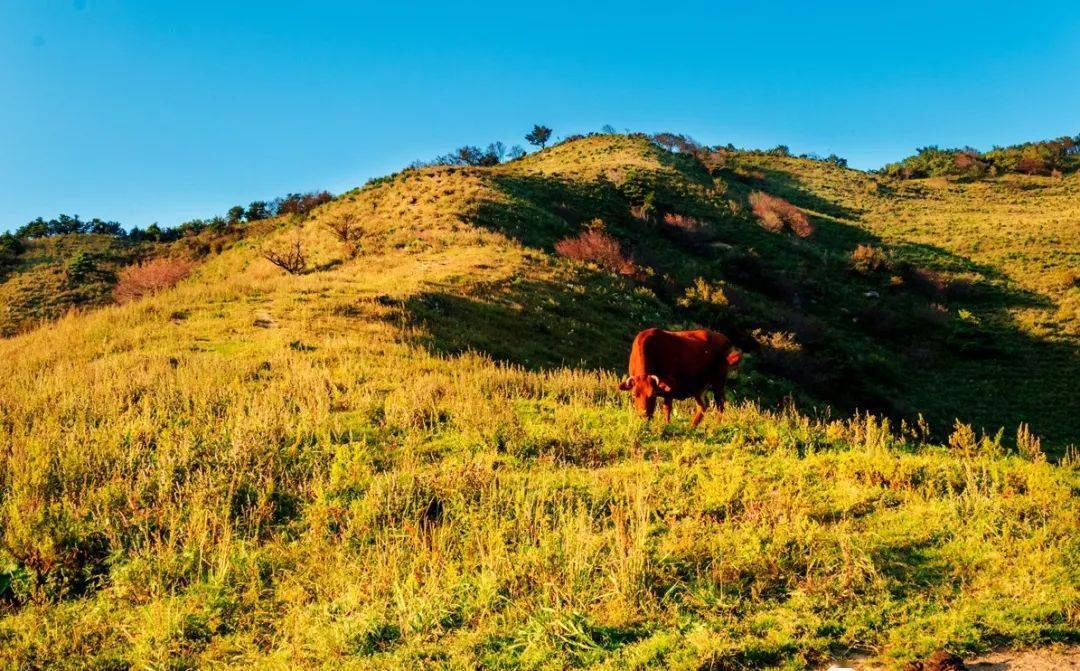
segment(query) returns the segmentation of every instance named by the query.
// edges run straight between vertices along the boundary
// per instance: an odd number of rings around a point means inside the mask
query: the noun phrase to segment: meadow
[[[944,647],[957,652],[1078,642],[1080,549],[1076,412],[1075,219],[1077,176],[1017,179],[1066,209],[1038,220],[1022,247],[1002,222],[1036,207],[1032,190],[994,184],[896,183],[803,159],[742,155],[713,172],[636,137],[599,136],[572,141],[495,168],[422,167],[372,182],[314,210],[255,223],[174,287],[143,299],[73,313],[0,342],[0,664],[7,668],[806,669],[856,650],[896,666]],[[669,427],[642,424],[617,389],[630,339],[640,326],[705,323],[772,344],[750,352],[726,412],[691,432],[685,405]],[[897,276],[905,258],[980,288],[981,294],[928,294],[894,283],[892,270],[868,275],[851,269],[850,253],[861,243],[885,249]],[[558,256],[554,245],[592,227],[618,240],[636,270],[625,274]],[[764,229],[750,215],[749,195],[762,188],[803,208],[816,230],[809,238]],[[910,332],[866,328],[873,291],[900,317],[937,312],[925,349],[909,351]],[[307,255],[304,272],[286,274],[263,256],[299,244]],[[916,188],[954,223],[948,234],[935,233]],[[979,402],[973,370],[1000,388]],[[357,221],[358,237],[344,244],[332,226]],[[848,363],[840,372],[809,368],[815,358]],[[1053,359],[1023,358],[1024,346]]]

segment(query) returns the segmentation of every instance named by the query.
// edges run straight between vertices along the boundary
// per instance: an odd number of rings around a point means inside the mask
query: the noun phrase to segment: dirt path
[[[1007,652],[993,653],[976,658],[966,662],[967,667],[973,671],[1080,671],[1080,646],[1074,646],[1060,649],[1046,649],[1015,652]]]
[[[1020,651],[1005,651],[991,653],[964,659],[968,671],[1080,671],[1080,645]],[[823,668],[826,669],[852,669],[856,671],[882,671],[882,667],[868,662],[864,659],[849,659]]]

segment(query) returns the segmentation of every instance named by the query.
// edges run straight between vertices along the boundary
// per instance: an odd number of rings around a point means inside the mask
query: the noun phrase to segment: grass
[[[768,234],[739,210],[740,198],[760,185],[714,179],[690,163],[629,137],[578,140],[491,170],[431,168],[403,173],[343,195],[309,216],[265,222],[220,254],[210,256],[176,287],[131,303],[67,317],[0,343],[0,609],[0,664],[12,668],[808,668],[854,649],[896,664],[944,646],[957,652],[1078,640],[1076,455],[1047,460],[1026,436],[1022,448],[962,425],[936,442],[925,427],[823,410],[805,413],[744,400],[792,387],[749,364],[723,419],[712,416],[691,432],[685,405],[670,428],[641,425],[616,389],[630,337],[639,325],[690,321],[682,284],[694,281],[695,306],[722,306],[720,283],[755,309],[778,305],[781,293],[724,277],[716,265],[750,240],[764,262],[811,267],[825,259],[846,259],[847,230],[827,222],[857,205],[835,196],[832,216],[774,185],[778,194],[812,213],[819,240]],[[599,215],[611,234],[652,251],[653,276],[638,281],[556,257],[553,245]],[[712,242],[688,241],[625,213],[648,193],[680,214],[708,222]],[[288,276],[260,257],[263,248],[298,239],[303,243],[310,271]],[[337,239],[327,224],[349,214],[359,223],[361,253]],[[870,339],[809,308],[806,314],[853,348]],[[842,276],[833,285],[841,305],[862,295],[864,280]],[[801,187],[825,202],[828,185]]]

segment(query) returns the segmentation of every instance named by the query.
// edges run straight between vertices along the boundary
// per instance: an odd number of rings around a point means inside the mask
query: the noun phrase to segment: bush
[[[984,153],[972,148],[944,149],[934,146],[919,148],[916,154],[908,157],[899,162],[886,165],[881,172],[891,177],[906,179],[945,176],[975,179],[1007,172],[1035,175],[1050,175],[1077,168],[1076,154],[1079,138],[1065,136],[1054,140],[1027,143],[1004,147],[997,147]]]
[[[16,266],[18,262],[19,257],[25,249],[23,241],[17,237],[9,233],[5,233],[0,236],[0,279]]]
[[[760,191],[756,191],[751,193],[749,198],[752,210],[764,228],[773,232],[780,232],[786,225],[797,237],[806,238],[813,234],[814,228],[806,215],[800,208],[781,198]]]
[[[284,197],[279,199],[275,204],[274,210],[278,215],[287,214],[294,214],[302,216],[306,215],[316,207],[332,200],[332,195],[326,191],[317,191],[319,192],[299,193],[288,194]]]
[[[599,228],[595,227],[582,232],[579,236],[565,238],[557,242],[555,246],[556,250],[561,256],[582,262],[593,263],[607,271],[624,276],[636,276],[638,269],[634,262],[624,254],[620,243],[614,238]]]
[[[360,240],[362,233],[362,229],[358,223],[355,215],[351,213],[344,213],[336,218],[327,222],[326,226],[339,241],[348,247],[350,256],[356,256],[360,249]]]
[[[672,213],[668,213],[663,216],[664,231],[689,246],[697,248],[703,247],[709,243],[715,241],[716,237],[700,220],[690,216]]]
[[[901,273],[904,280],[912,289],[930,298],[941,298],[945,296],[948,283],[947,278],[941,273],[931,269],[907,265],[901,269]]]
[[[656,203],[656,197],[654,192],[648,192],[645,196],[640,204],[635,204],[630,207],[630,214],[633,218],[646,223],[650,223],[655,220],[658,211]]]
[[[853,268],[858,272],[865,274],[885,270],[889,268],[889,261],[884,251],[876,246],[860,244],[850,253],[850,262]]]
[[[119,271],[113,294],[117,302],[124,303],[170,288],[189,275],[195,263],[186,259],[170,257],[159,257],[124,268]]]
[[[91,252],[79,251],[68,260],[65,265],[65,273],[68,284],[74,286],[85,283],[95,275],[100,274],[99,263],[102,260],[100,256]]]

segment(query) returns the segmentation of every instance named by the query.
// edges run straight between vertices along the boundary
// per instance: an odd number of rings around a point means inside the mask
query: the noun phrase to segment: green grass
[[[802,385],[748,361],[726,414],[691,432],[684,404],[670,427],[642,426],[616,389],[630,338],[639,326],[725,319],[733,327],[797,310],[770,282],[778,275],[806,280],[799,320],[814,320],[820,356],[857,358],[845,374],[868,375],[902,351],[901,343],[869,335],[846,314],[877,280],[847,273],[846,251],[867,239],[901,253],[906,240],[872,205],[888,197],[856,188],[872,178],[804,161],[735,166],[716,180],[692,162],[631,138],[603,136],[562,145],[495,169],[411,170],[343,195],[304,218],[267,221],[204,263],[174,289],[134,303],[69,316],[0,343],[0,665],[12,668],[808,668],[855,649],[895,665],[944,645],[959,652],[1078,640],[1077,460],[1059,447],[1075,437],[1067,416],[1045,411],[1057,457],[1048,461],[1030,438],[997,440],[963,427],[936,442],[924,426],[844,414],[842,404],[879,393],[962,413],[958,387],[942,387],[936,400],[910,374],[863,381],[846,397],[815,378]],[[596,216],[654,269],[640,283],[553,257],[550,245]],[[809,242],[767,233],[746,216],[742,201],[766,167],[768,189],[814,211],[819,233]],[[1054,309],[993,304],[1009,291],[1040,291],[1044,280],[1005,267],[977,316],[1020,315],[994,327],[1017,341],[1071,345],[1064,324],[1041,333],[1022,316]],[[704,248],[633,220],[626,207],[650,191],[664,205],[707,222],[714,237]],[[314,271],[289,277],[260,258],[259,250],[300,238]],[[360,254],[352,259],[323,224],[350,212],[363,226]],[[945,242],[935,262],[961,257],[974,274],[995,261]],[[697,279],[744,295],[736,312],[708,292],[688,292]],[[947,319],[931,342],[940,358],[960,327]],[[927,301],[903,289],[888,295],[908,312]],[[772,402],[799,393],[812,417]],[[976,409],[988,427],[1004,400]],[[1061,305],[1071,294],[1045,288],[1049,300]],[[1068,391],[1061,371],[1043,382]]]

